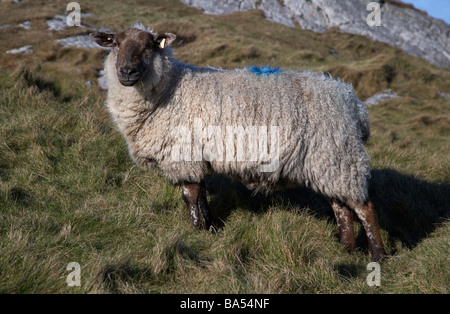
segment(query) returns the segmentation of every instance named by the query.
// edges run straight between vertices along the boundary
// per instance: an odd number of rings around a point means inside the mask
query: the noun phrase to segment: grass
[[[158,172],[145,172],[134,166],[128,156],[124,141],[114,128],[103,106],[105,93],[97,89],[94,68],[101,68],[105,52],[59,47],[53,39],[86,32],[76,28],[57,33],[46,31],[45,19],[64,10],[66,3],[54,0],[43,6],[29,1],[22,4],[0,2],[0,20],[10,23],[31,19],[32,32],[17,28],[0,30],[0,52],[3,58],[0,75],[0,293],[449,293],[450,281],[449,261],[450,245],[449,205],[450,201],[450,112],[449,102],[436,92],[450,92],[450,70],[436,67],[389,46],[332,30],[319,34],[266,21],[260,12],[252,11],[224,16],[208,16],[177,1],[136,1],[133,6],[110,0],[107,7],[100,1],[79,2],[83,11],[96,13],[86,22],[119,30],[139,20],[159,30],[176,32],[179,39],[175,46],[175,56],[185,62],[228,68],[268,64],[275,67],[325,71],[351,82],[362,99],[390,87],[402,96],[369,108],[372,136],[367,146],[371,159],[372,173],[370,195],[376,206],[384,241],[391,256],[381,266],[381,287],[366,286],[368,255],[365,236],[356,222],[358,251],[349,255],[338,242],[338,230],[327,201],[308,190],[298,188],[268,195],[253,195],[238,183],[219,177],[212,178],[206,183],[213,217],[221,226],[217,233],[199,232],[191,227],[179,187],[170,185]],[[81,265],[81,287],[68,287],[66,265],[74,261]],[[33,43],[35,54],[22,56],[6,55],[3,51]],[[88,80],[94,83],[92,89],[83,83]]]

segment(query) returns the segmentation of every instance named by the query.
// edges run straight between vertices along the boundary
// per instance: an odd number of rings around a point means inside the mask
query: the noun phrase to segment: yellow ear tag
[[[166,39],[164,38],[163,38],[160,43],[160,46],[161,48],[165,48],[165,43]]]

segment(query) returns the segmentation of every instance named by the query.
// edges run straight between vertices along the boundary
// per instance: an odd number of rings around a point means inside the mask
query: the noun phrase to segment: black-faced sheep
[[[257,67],[231,70],[195,67],[175,60],[169,47],[177,36],[169,33],[156,34],[139,24],[118,33],[95,33],[91,35],[99,45],[113,48],[104,64],[108,83],[107,107],[115,123],[127,142],[130,155],[137,165],[147,169],[156,166],[173,183],[183,185],[183,197],[190,212],[192,224],[199,229],[210,228],[210,223],[204,178],[213,173],[228,175],[258,189],[269,190],[288,184],[305,185],[326,196],[330,201],[338,224],[341,241],[350,252],[355,248],[352,209],[356,212],[367,234],[372,259],[379,261],[385,253],[373,204],[368,200],[368,178],[370,174],[368,158],[363,145],[369,134],[367,111],[350,85],[320,74]]]

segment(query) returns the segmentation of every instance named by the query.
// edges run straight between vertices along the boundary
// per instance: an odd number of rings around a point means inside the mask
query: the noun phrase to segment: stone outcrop
[[[402,4],[391,1],[380,1],[385,2],[381,9],[381,26],[369,26],[366,19],[371,12],[367,10],[367,4],[374,1],[366,0],[347,0],[343,1],[327,0],[180,0],[185,4],[196,7],[207,14],[229,14],[236,11],[244,11],[254,9],[258,9],[263,11],[267,19],[276,22],[292,27],[298,24],[303,28],[317,32],[323,32],[331,28],[335,27],[342,32],[365,36],[370,39],[386,43],[400,48],[407,53],[424,59],[431,63],[441,67],[450,68],[450,25],[441,20],[430,17],[424,12]]]

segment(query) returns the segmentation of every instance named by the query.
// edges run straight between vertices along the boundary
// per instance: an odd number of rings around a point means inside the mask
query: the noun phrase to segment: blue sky
[[[417,8],[426,11],[430,16],[441,19],[447,22],[447,24],[450,24],[450,0],[403,0],[403,2],[413,4]]]

